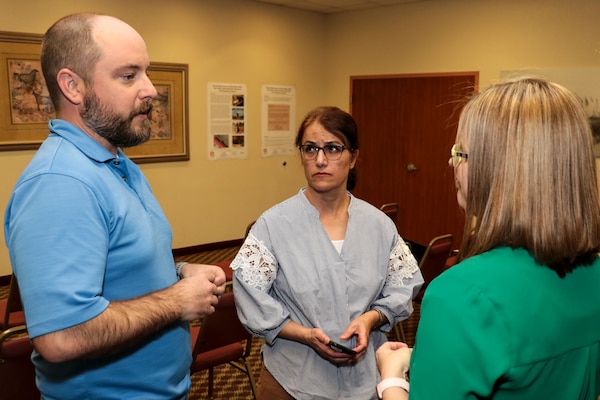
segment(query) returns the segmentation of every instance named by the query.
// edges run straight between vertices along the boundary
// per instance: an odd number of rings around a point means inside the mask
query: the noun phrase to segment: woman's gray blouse
[[[262,353],[266,368],[293,397],[299,399],[376,399],[375,388],[378,376],[374,352],[387,338],[382,330],[371,331],[367,353],[353,365],[335,366],[321,357],[308,345],[277,337],[286,322],[293,321],[307,327],[319,327],[333,340],[338,340],[353,319],[372,309],[380,309],[391,323],[379,328],[389,332],[393,325],[407,318],[412,312],[412,299],[421,287],[423,280],[417,262],[398,233],[392,220],[378,209],[350,194],[349,217],[345,239],[339,254],[320,221],[318,212],[307,199],[303,187],[298,194],[264,212],[254,225],[231,266],[234,271],[234,293],[240,320],[252,334],[265,340]],[[353,340],[346,343],[351,348],[357,344]]]

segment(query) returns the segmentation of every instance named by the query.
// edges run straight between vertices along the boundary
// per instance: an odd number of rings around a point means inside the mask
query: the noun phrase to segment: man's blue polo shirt
[[[131,298],[167,287],[176,282],[172,253],[172,233],[167,220],[139,167],[120,151],[116,157],[77,127],[63,120],[52,120],[49,125],[51,132],[17,182],[5,214],[5,236],[14,272],[19,281],[30,336],[34,337],[80,324],[101,314],[111,301]],[[95,399],[183,399],[189,387],[189,368],[191,361],[191,349],[188,323],[176,323],[126,351],[102,358],[56,364],[48,363],[35,352],[32,357],[37,370],[37,384],[46,399],[78,398]]]

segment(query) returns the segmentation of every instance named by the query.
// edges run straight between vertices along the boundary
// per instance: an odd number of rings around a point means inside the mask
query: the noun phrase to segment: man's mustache
[[[131,119],[137,115],[144,114],[145,114],[150,118],[152,109],[153,111],[153,105],[151,101],[147,101],[143,103],[137,109],[133,111],[131,115]]]

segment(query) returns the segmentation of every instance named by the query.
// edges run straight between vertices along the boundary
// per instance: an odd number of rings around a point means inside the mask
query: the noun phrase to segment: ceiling
[[[267,3],[287,7],[312,11],[322,13],[329,14],[347,11],[351,11],[368,9],[414,2],[426,0],[253,0],[258,2]]]

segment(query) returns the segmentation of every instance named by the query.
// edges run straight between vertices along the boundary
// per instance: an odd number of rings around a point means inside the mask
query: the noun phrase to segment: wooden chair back
[[[33,346],[29,338],[25,325],[20,325],[3,331],[0,335],[0,399],[39,400],[40,394],[35,382],[35,368],[31,360],[31,354],[33,350]]]
[[[212,398],[214,379],[214,367],[227,363],[245,373],[248,377],[253,396],[256,397],[256,388],[252,371],[247,360],[252,350],[252,336],[244,327],[239,320],[235,305],[233,292],[225,292],[217,305],[213,314],[206,316],[198,326],[191,328],[193,349],[193,361],[190,370],[192,374],[204,370],[209,370],[208,398]]]
[[[453,234],[447,234],[433,238],[428,245],[422,258],[419,264],[420,269],[424,279],[424,284],[422,288],[415,298],[414,301],[420,302],[429,283],[439,275],[446,269],[446,263],[452,251],[453,239]]]
[[[21,300],[18,283],[14,274],[11,277],[8,298],[0,300],[0,330],[5,330],[9,328],[25,324],[25,320]]]
[[[397,223],[398,208],[398,204],[396,203],[386,203],[381,206],[380,209],[382,211],[396,223]]]

